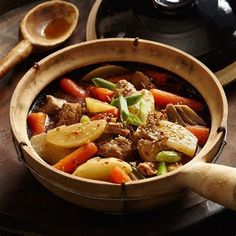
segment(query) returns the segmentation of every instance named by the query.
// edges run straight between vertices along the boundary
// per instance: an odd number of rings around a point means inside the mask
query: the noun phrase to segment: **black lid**
[[[190,54],[211,65],[217,65],[217,56],[222,55],[229,58],[232,53],[232,47],[236,47],[235,39],[236,35],[236,0],[156,0],[103,0],[97,13],[96,32],[98,38],[119,37],[137,37],[156,41],[170,45],[180,49]]]

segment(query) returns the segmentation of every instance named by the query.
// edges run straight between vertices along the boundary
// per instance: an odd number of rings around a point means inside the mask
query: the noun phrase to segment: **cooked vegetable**
[[[131,165],[126,162],[114,157],[106,158],[105,158],[96,157],[89,160],[85,163],[77,168],[75,172],[72,174],[74,175],[91,179],[101,180],[108,181],[110,173],[115,167],[119,167],[127,173],[127,174],[131,172],[132,170]]]
[[[58,146],[55,145],[48,142],[47,143],[46,137],[46,133],[40,133],[40,134],[33,136],[30,140],[32,145],[34,149],[41,158],[49,164],[53,165],[63,158],[75,150],[71,148],[66,148]]]
[[[106,125],[107,122],[104,120],[95,120],[97,121],[93,121],[85,123],[79,123],[67,126],[64,125],[53,129],[48,131],[47,136],[47,142],[48,142],[57,146],[68,148],[75,148],[80,146],[84,144],[95,140],[100,137],[100,135],[104,132]]]
[[[182,126],[175,123],[164,120],[160,120],[159,124],[159,128],[162,133],[168,138],[166,142],[169,147],[174,149],[191,157],[193,157],[195,153],[197,148],[197,144],[198,140],[196,136],[192,134],[189,130]]]
[[[136,104],[143,96],[143,94],[136,94],[134,95],[125,97],[128,107],[129,106]],[[119,105],[118,98],[114,98],[116,99],[113,99],[111,103],[110,104],[110,105],[118,107]]]
[[[84,98],[86,95],[85,90],[79,86],[72,80],[68,78],[64,78],[60,80],[59,84],[61,89],[70,95],[77,98]]]
[[[169,77],[169,75],[167,73],[155,71],[156,70],[146,70],[142,72],[144,73],[144,74],[151,78],[155,81],[157,85],[161,86],[165,85]]]
[[[93,97],[101,101],[106,102],[111,102],[111,100],[114,95],[114,91],[104,88],[98,87],[93,86],[95,87],[90,87],[90,92]]]
[[[129,176],[124,170],[117,166],[113,168],[109,174],[109,180],[113,183],[119,184],[124,183],[131,181],[130,177]]]
[[[154,101],[154,99],[150,91],[144,89],[139,92],[140,95],[141,93],[142,97],[137,103],[132,106],[129,107],[130,112],[131,112],[137,116],[141,121],[142,123],[146,122],[148,114],[152,112],[154,112],[155,108]]]
[[[118,99],[119,108],[120,114],[120,118],[123,123],[128,123],[126,124],[138,126],[142,124],[141,120],[134,114],[133,115],[130,111],[129,113],[127,102],[125,98],[121,95],[120,95]]]
[[[167,169],[165,162],[161,161],[163,162],[160,162],[158,166],[157,175],[162,175],[168,172]]]
[[[141,173],[140,172],[137,168],[136,166],[131,163],[130,164],[132,168],[132,173],[135,175],[137,179],[145,179],[144,175]]]
[[[129,116],[129,112],[126,100],[125,99],[121,94],[118,99],[119,108],[120,114],[120,118],[122,122],[126,122],[126,120],[127,120]]]
[[[163,151],[159,152],[156,156],[156,160],[160,162],[164,162],[173,163],[181,161],[181,154],[174,151]]]
[[[164,108],[166,105],[171,104],[183,104],[187,105],[193,109],[194,110],[198,112],[198,111],[202,111],[204,108],[204,104],[196,100],[190,98],[186,98],[172,93],[157,89],[151,89],[150,91],[154,97],[155,103],[158,107]]]
[[[58,169],[67,173],[73,173],[76,169],[79,166],[84,163],[95,155],[97,151],[97,146],[92,142],[88,142],[90,143],[85,144],[77,149],[73,152],[55,164],[53,166]]]
[[[198,139],[198,141],[199,145],[203,146],[207,141],[209,136],[210,130],[209,128],[202,126],[187,126],[186,128],[195,135]]]
[[[92,81],[97,87],[100,87],[105,88],[110,90],[114,90],[116,86],[116,84],[104,79],[100,78],[93,78]]]
[[[45,132],[46,128],[46,123],[47,115],[45,113],[41,112],[31,112],[27,117],[27,122],[31,132],[32,132],[33,135],[39,134]]]
[[[82,123],[86,123],[90,122],[90,118],[86,115],[82,115],[80,119],[81,124]]]
[[[87,110],[91,113],[97,113],[110,111],[116,109],[116,107],[112,106],[107,103],[99,101],[99,100],[92,98],[88,97],[85,99],[86,103]]]

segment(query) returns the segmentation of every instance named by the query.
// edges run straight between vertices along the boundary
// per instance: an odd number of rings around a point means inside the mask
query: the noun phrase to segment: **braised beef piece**
[[[124,126],[121,122],[113,123],[115,122],[108,122],[106,126],[106,128],[104,132],[105,134],[109,134],[114,135],[112,134],[119,135],[126,137],[131,135],[131,133],[129,129]]]
[[[154,162],[143,162],[139,164],[138,164],[137,168],[140,173],[147,177],[149,177],[157,175],[157,170]]]
[[[140,126],[139,126],[134,134],[135,139],[139,139],[156,140],[161,140],[163,137],[163,135],[158,128],[159,121],[160,119],[164,119],[165,117],[162,113],[158,112],[153,112],[155,113],[150,113],[147,118],[147,122]]]
[[[166,139],[164,138],[159,140],[159,139],[151,141],[152,140],[142,139],[141,139],[138,141],[137,148],[141,157],[143,161],[156,161],[156,156],[160,151],[164,151],[169,150],[168,146],[166,144]]]
[[[80,103],[64,103],[61,110],[59,114],[59,120],[57,124],[57,126],[65,125],[69,125],[74,124],[80,122],[80,120],[82,113],[82,107]]]
[[[116,84],[115,93],[114,97],[117,97],[121,95],[125,97],[128,96],[129,96],[137,92],[137,91],[134,86],[134,85],[129,82],[125,80],[121,80]]]
[[[122,136],[119,136],[114,139],[111,139],[107,140],[97,143],[98,150],[97,155],[100,155],[104,157],[115,157],[120,159],[125,160],[131,155],[132,151],[132,141]]]
[[[148,90],[155,88],[157,87],[152,83],[152,79],[147,76],[141,72],[140,71],[136,71],[135,73],[134,71],[132,78],[131,77],[131,82],[137,90],[147,89]]]
[[[147,161],[155,161],[155,157],[158,152],[165,150],[169,150],[168,146],[166,145],[167,137],[160,131],[158,127],[160,119],[164,119],[165,117],[162,113],[158,112],[154,112],[156,113],[151,113],[148,115],[146,123],[145,123],[139,127],[137,129],[134,133],[134,139],[140,156],[142,160]]]
[[[45,104],[42,108],[42,111],[50,115],[52,115],[58,113],[61,109],[63,105],[66,101],[63,99],[55,98],[54,96],[50,95],[46,95],[46,99],[47,99]]]

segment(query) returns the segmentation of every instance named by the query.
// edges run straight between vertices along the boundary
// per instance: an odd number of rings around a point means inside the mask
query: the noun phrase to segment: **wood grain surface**
[[[104,213],[92,211],[75,206],[60,199],[48,191],[37,182],[26,168],[23,163],[19,161],[12,141],[11,131],[9,121],[9,107],[11,96],[18,82],[22,76],[34,63],[52,52],[45,52],[47,53],[33,55],[19,65],[6,76],[0,80],[0,184],[1,188],[0,195],[0,229],[4,229],[10,231],[24,234],[39,235],[43,234],[56,235],[121,235],[123,231],[127,234],[144,235],[160,235],[163,233],[169,233],[193,224],[225,209],[221,206],[209,201],[190,191],[186,191],[179,199],[165,206],[145,212],[126,215],[111,215]],[[18,1],[18,7],[11,10],[7,9],[5,13],[1,15],[0,26],[0,57],[4,56],[18,41],[18,30],[19,22],[27,11],[38,3],[44,1],[38,1],[28,4],[24,1]],[[236,129],[236,92],[236,82],[225,88],[229,104],[229,114],[228,125],[227,144],[217,162],[229,166],[236,166],[236,137],[235,133]],[[71,1],[76,4],[80,11],[80,19],[76,30],[72,36],[62,47],[83,41],[85,41],[85,32],[88,15],[94,0],[77,0]],[[19,7],[19,2],[25,3]]]

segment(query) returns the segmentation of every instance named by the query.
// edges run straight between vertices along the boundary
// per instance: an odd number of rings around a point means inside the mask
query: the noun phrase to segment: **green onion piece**
[[[137,167],[132,164],[130,164],[132,169],[132,173],[138,178],[136,179],[145,179],[144,175],[136,168]]]
[[[126,120],[127,120],[129,116],[129,112],[126,100],[121,94],[118,99],[120,112],[120,118],[122,122],[126,122]]]
[[[139,117],[134,114],[130,112],[129,111],[129,116],[127,120],[126,121],[128,125],[133,125],[138,126],[142,125],[142,121],[138,118]]]
[[[80,119],[80,123],[86,123],[90,122],[90,118],[86,115],[82,115]]]
[[[164,162],[173,163],[178,162],[182,159],[181,154],[174,151],[163,151],[159,152],[156,156],[156,160],[160,162]]]
[[[101,87],[106,88],[110,90],[114,90],[116,86],[117,85],[113,83],[101,78],[93,78],[92,81],[97,87]]]
[[[167,169],[165,162],[160,162],[158,167],[157,174],[158,175],[162,175],[168,172]]]
[[[138,94],[134,95],[125,97],[126,101],[127,101],[127,105],[130,106],[135,104],[140,101],[140,99],[144,96],[141,94]],[[118,99],[116,98],[117,99],[113,99],[110,105],[112,105],[118,107],[119,103],[118,105]]]

